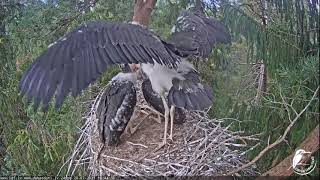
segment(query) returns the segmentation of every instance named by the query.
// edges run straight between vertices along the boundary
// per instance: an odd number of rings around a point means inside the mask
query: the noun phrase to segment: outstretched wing
[[[30,103],[34,98],[34,106],[36,110],[41,102],[46,110],[51,99],[55,94],[55,107],[59,108],[62,104],[66,96],[71,92],[73,96],[76,96],[91,83],[95,81],[110,65],[115,64],[153,63],[155,62],[171,67],[175,66],[177,59],[173,53],[168,51],[160,39],[147,29],[138,25],[119,23],[101,22],[91,22],[83,25],[61,38],[57,41],[50,45],[48,49],[39,57],[33,63],[23,76],[20,82],[20,90],[22,95],[26,95]]]
[[[208,57],[215,45],[219,43],[231,43],[231,37],[229,32],[225,25],[217,20],[210,18],[206,17],[203,13],[199,12],[192,12],[184,11],[178,18],[175,25],[172,29],[172,33],[168,41],[173,44],[175,48],[177,48],[180,53],[185,56],[190,55],[194,55],[206,58]]]

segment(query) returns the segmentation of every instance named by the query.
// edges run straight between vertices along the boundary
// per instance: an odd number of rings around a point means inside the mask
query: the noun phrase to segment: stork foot
[[[168,138],[170,140],[173,142],[173,135],[171,133]]]

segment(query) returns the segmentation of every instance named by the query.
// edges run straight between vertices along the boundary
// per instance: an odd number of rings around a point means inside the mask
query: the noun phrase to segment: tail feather
[[[186,100],[182,91],[180,90],[176,90],[171,92],[173,93],[171,95],[169,92],[168,99],[170,106],[171,104],[175,104],[178,107],[185,107],[187,102],[186,101]],[[172,103],[173,102],[175,103]]]
[[[212,105],[213,101],[213,97],[211,88],[207,85],[204,85],[200,83],[196,83],[188,86],[183,87],[176,83],[176,85],[175,83],[171,89],[170,89],[168,97],[169,104],[173,104],[177,107],[182,108],[189,110],[203,110],[210,107]]]

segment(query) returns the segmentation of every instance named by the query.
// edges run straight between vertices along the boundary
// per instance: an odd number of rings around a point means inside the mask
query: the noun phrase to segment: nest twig
[[[67,176],[75,175],[76,171],[82,168],[87,173],[88,177],[107,175],[132,176],[166,176],[173,175],[180,176],[203,175],[208,176],[226,174],[231,170],[245,165],[247,162],[245,155],[258,145],[251,147],[248,145],[250,141],[259,141],[258,135],[245,135],[244,132],[234,132],[229,129],[232,123],[225,127],[221,125],[224,119],[210,119],[205,112],[185,112],[187,116],[185,123],[176,128],[174,132],[176,136],[174,142],[154,153],[150,147],[151,145],[146,143],[147,140],[143,140],[132,139],[137,142],[128,141],[124,143],[126,148],[119,147],[115,147],[116,153],[109,151],[101,154],[101,158],[97,158],[98,153],[102,145],[99,141],[97,129],[96,107],[99,102],[102,90],[93,103],[93,105],[86,117],[86,121],[80,131],[80,136],[72,153],[61,169],[67,169],[64,174]],[[257,175],[258,173],[254,167],[250,166],[245,168],[238,172],[240,175]],[[138,100],[137,111],[146,106],[140,91],[138,93]],[[122,156],[118,154],[129,152],[131,150],[127,147],[131,147],[135,149],[130,156]],[[62,175],[61,171],[58,175]]]

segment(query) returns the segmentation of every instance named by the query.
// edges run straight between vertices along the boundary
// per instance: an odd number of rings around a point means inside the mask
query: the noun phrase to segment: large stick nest
[[[102,145],[99,139],[97,127],[96,108],[104,88],[95,99],[90,110],[85,118],[86,122],[81,129],[79,137],[72,154],[60,169],[67,168],[66,176],[74,175],[79,170],[85,170],[89,177],[107,175],[113,175],[126,176],[130,175],[139,176],[155,176],[159,175],[166,176],[172,175],[179,176],[201,175],[212,176],[222,175],[239,167],[247,163],[245,156],[247,152],[255,147],[248,147],[248,142],[258,140],[255,135],[248,136],[241,132],[233,132],[228,129],[232,123],[225,127],[222,126],[223,119],[212,119],[208,118],[205,112],[184,112],[188,115],[184,123],[174,125],[174,131],[173,142],[169,140],[167,145],[161,149],[155,152],[154,151],[158,143],[162,141],[164,128],[164,123],[158,124],[153,120],[147,119],[141,123],[137,131],[131,135],[125,134],[121,137],[122,143],[116,147],[106,147],[101,151]],[[146,104],[142,97],[142,93],[138,90],[138,101],[135,112],[145,111]],[[259,173],[252,166],[239,172],[240,175],[256,175]],[[140,121],[138,117],[135,121]]]

